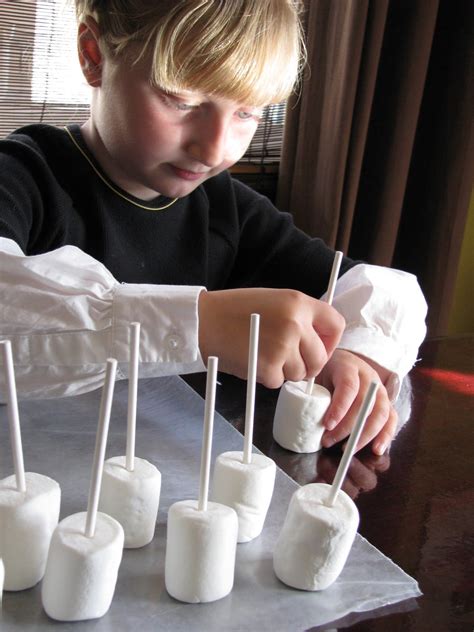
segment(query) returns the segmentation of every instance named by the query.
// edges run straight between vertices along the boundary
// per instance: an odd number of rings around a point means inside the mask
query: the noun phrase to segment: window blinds
[[[88,118],[90,92],[80,70],[76,49],[76,25],[73,0],[3,0],[0,4],[0,139],[14,130],[26,124],[42,122],[60,126],[74,122],[82,123]],[[266,108],[253,140],[241,162],[262,165],[279,162],[286,105],[280,104]]]
[[[86,120],[89,108],[89,91],[82,80],[75,50],[75,31],[73,5],[66,0],[21,0],[0,2],[0,137],[4,137],[13,130],[30,123],[43,122],[59,125]]]

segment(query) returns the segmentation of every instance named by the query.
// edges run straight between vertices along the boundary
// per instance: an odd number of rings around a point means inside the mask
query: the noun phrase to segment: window
[[[76,25],[73,0],[3,0],[0,4],[0,139],[18,128],[29,123],[42,122],[59,125],[85,121],[88,116],[90,92],[80,70],[76,49]],[[282,140],[285,106],[281,104],[267,108],[252,142],[241,162],[241,170],[245,170],[248,165],[260,165],[252,171],[268,171],[268,164],[279,163]]]
[[[36,2],[35,28],[32,73],[32,100],[54,104],[71,103],[69,104],[89,105],[90,89],[82,74],[77,55],[76,35],[77,31],[73,2],[44,1]]]
[[[13,130],[30,123],[43,122],[60,125],[87,120],[89,95],[82,80],[75,50],[75,21],[72,2],[65,0],[30,0],[14,1],[8,0],[0,3],[0,138],[4,137]]]

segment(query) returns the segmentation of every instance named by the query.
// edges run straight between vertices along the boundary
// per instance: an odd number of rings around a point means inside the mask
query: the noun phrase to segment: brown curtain
[[[473,113],[474,109],[474,1],[465,0],[306,0],[305,22],[307,37],[309,71],[304,78],[299,96],[294,98],[288,109],[277,202],[280,208],[292,211],[297,226],[357,259],[407,270],[417,275],[429,304],[429,335],[443,335],[446,331],[474,173]]]

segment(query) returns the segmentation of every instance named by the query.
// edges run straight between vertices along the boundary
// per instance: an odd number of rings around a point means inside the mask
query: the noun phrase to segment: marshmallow
[[[186,500],[175,503],[170,507],[168,515],[167,538],[165,565],[165,583],[168,594],[181,601],[191,603],[216,601],[228,595],[233,587],[238,525],[237,515],[233,509],[219,503],[209,502],[205,511],[198,509],[198,501]]]
[[[158,469],[148,461],[134,457],[134,471],[126,470],[126,456],[118,456],[106,460],[104,464],[101,493],[99,505],[100,510],[116,519],[123,526],[125,537],[124,548],[136,548],[144,546],[151,542],[154,535],[160,497],[161,481],[161,475]]]
[[[51,618],[61,621],[76,621],[101,617],[108,611],[114,594],[118,570],[122,556],[124,537],[123,528],[115,519],[101,512],[97,512],[97,520],[93,537],[85,536],[86,512],[80,512],[69,516],[60,522],[52,536],[45,574],[42,584],[42,600],[44,609]]]
[[[304,590],[312,591],[325,589],[333,583],[342,571],[356,534],[359,521],[359,514],[356,506],[347,494],[340,490],[332,507],[327,506],[325,502],[328,497],[331,485],[315,483],[303,486],[293,494],[283,526],[274,548],[274,570],[278,578],[287,585]]]
[[[213,500],[231,507],[236,511],[239,523],[238,542],[247,542],[258,536],[261,532],[272,497],[276,472],[276,466],[273,460],[261,454],[252,453],[252,460],[250,464],[243,463],[243,452],[232,451],[220,454],[216,459],[213,478],[213,488],[211,496]]]
[[[0,560],[0,604],[1,606],[3,594],[4,578],[5,572],[4,565],[1,557]]]
[[[27,472],[25,476],[26,484],[26,492],[19,492],[17,488],[15,474],[0,481],[0,555],[3,559],[5,570],[4,589],[14,591],[28,589],[40,581],[44,574],[51,537],[59,518],[61,492],[59,484],[49,477],[36,473]]]
[[[282,386],[279,395],[275,412],[273,428],[273,437],[281,446],[289,450],[300,453],[308,453],[315,452],[321,449],[321,438],[325,429],[321,422],[331,401],[331,395],[327,389],[319,385],[314,385],[311,394],[306,394],[306,381],[295,382],[287,381]]]

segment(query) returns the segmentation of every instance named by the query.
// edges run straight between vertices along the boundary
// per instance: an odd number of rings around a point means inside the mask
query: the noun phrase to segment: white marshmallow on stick
[[[115,381],[117,362],[115,359],[108,359],[106,365],[106,370],[105,381],[101,400],[98,425],[89,492],[85,530],[85,535],[90,538],[94,537],[95,532],[102,479],[104,462],[108,433]]]
[[[0,342],[2,353],[5,379],[7,406],[11,445],[17,489],[20,492],[26,492],[26,486],[22,444],[16,386],[11,346],[11,342],[7,340]]]
[[[307,395],[305,391],[306,382],[302,381],[298,382],[286,381],[282,386],[279,394],[275,411],[273,426],[273,437],[277,443],[288,450],[299,453],[310,453],[319,451],[321,447],[321,439],[325,429],[322,420],[331,402],[331,394],[326,388],[320,385],[313,385],[313,395]]]
[[[61,621],[77,621],[101,617],[108,611],[114,594],[118,571],[122,555],[124,535],[122,526],[112,517],[97,511],[113,394],[117,362],[113,359],[108,359],[106,366],[106,374],[100,409],[87,511],[74,514],[62,520],[53,533],[42,588],[42,601],[44,609],[51,618]]]
[[[130,350],[129,371],[128,394],[127,429],[126,452],[126,465],[128,471],[134,471],[135,449],[136,425],[137,397],[138,385],[139,350],[140,346],[140,323],[136,322],[132,322],[130,326]]]
[[[212,496],[213,500],[232,507],[236,511],[239,521],[238,542],[247,542],[255,538],[261,533],[273,493],[276,471],[276,466],[273,460],[263,454],[252,454],[253,429],[257,366],[259,329],[259,314],[252,314],[251,319],[245,424],[244,452],[235,451],[222,453],[217,457],[214,468]]]
[[[5,377],[7,408],[15,474],[0,481],[0,556],[3,560],[5,575],[3,585],[5,590],[17,591],[30,588],[40,581],[44,574],[51,537],[59,518],[61,490],[58,483],[49,477],[36,473],[25,473],[24,466],[14,369],[10,341],[1,341],[0,345]]]
[[[243,463],[242,452],[236,451],[223,452],[217,457],[214,469],[212,497],[214,501],[227,505],[236,511],[238,518],[238,543],[248,542],[259,536],[262,531],[273,493],[276,471],[276,466],[274,461],[262,454],[252,454],[252,460],[249,464]]]
[[[154,536],[161,489],[161,473],[153,464],[146,460],[135,456],[136,418],[137,402],[140,324],[135,322],[130,325],[131,340],[130,351],[128,403],[126,455],[109,458],[105,461],[99,506],[100,510],[116,519],[123,527],[125,536],[124,543],[125,548],[138,548],[149,544]]]
[[[369,386],[360,409],[355,423],[348,440],[342,457],[335,476],[327,502],[328,506],[333,506],[336,500],[349,466],[351,460],[354,454],[361,434],[367,418],[373,407],[378,387],[377,381],[372,381]]]
[[[355,537],[359,521],[359,514],[356,506],[350,497],[340,489],[361,432],[374,401],[377,383],[373,382],[369,387],[332,485],[317,483],[306,485],[300,488],[293,494],[283,526],[275,545],[273,561],[275,573],[280,580],[289,586],[308,591],[323,590],[335,582],[344,567]]]
[[[280,391],[275,411],[273,430],[273,435],[276,442],[283,447],[289,450],[300,453],[311,453],[321,450],[321,439],[325,430],[322,421],[331,401],[330,393],[325,387],[314,384],[316,378],[311,378],[306,381],[295,382],[289,381],[285,382]],[[327,291],[326,301],[330,306],[333,300],[335,288],[343,255],[341,251],[336,251],[334,259]]]
[[[252,451],[255,403],[256,381],[258,358],[258,352],[260,317],[258,313],[251,314],[250,325],[249,350],[247,384],[246,405],[244,434],[244,447],[243,460],[245,464],[250,464],[252,460]]]
[[[222,504],[208,501],[208,494],[217,370],[217,358],[209,356],[204,421],[204,428],[201,461],[199,493],[198,501],[188,500],[176,502],[170,507],[168,515],[165,567],[165,583],[168,593],[178,600],[190,603],[215,601],[229,594],[233,586],[238,526],[237,515],[233,509]]]

